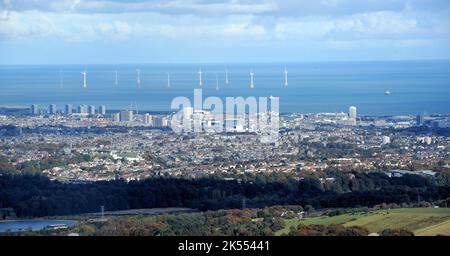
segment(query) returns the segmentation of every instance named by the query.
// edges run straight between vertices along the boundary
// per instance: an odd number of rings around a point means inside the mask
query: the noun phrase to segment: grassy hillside
[[[345,226],[362,226],[366,228],[371,232],[381,232],[382,230],[387,228],[396,229],[400,228],[409,230],[413,232],[417,235],[450,235],[450,208],[440,208],[436,209],[432,208],[406,208],[404,209],[382,210],[369,213],[347,214],[331,217],[318,217],[301,220],[287,220],[285,228],[276,233],[276,235],[285,234],[289,232],[290,227],[296,226],[300,223],[305,224],[342,224]]]
[[[416,235],[423,236],[441,235],[445,235],[450,236],[450,220],[446,220],[448,221],[443,222],[424,228],[420,229],[415,232]]]

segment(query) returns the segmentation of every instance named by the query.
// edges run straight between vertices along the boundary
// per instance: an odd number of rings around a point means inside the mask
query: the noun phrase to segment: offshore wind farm
[[[197,64],[101,65],[6,66],[0,66],[0,81],[2,92],[0,99],[3,105],[27,106],[31,104],[93,104],[101,103],[115,109],[122,109],[128,107],[130,101],[137,102],[143,109],[158,111],[170,111],[170,102],[174,97],[181,96],[192,97],[193,88],[202,88],[204,96],[233,97],[241,96],[245,98],[251,96],[267,97],[272,94],[280,97],[280,112],[333,112],[346,111],[347,105],[357,105],[361,113],[372,115],[396,115],[416,113],[445,113],[450,111],[450,102],[448,98],[450,94],[450,61],[406,61],[404,62],[365,62],[307,63],[233,64],[202,64],[200,68]]]

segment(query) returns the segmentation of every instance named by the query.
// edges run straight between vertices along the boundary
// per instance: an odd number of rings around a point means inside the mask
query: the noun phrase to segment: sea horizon
[[[28,106],[34,103],[45,109],[50,104],[56,104],[59,109],[63,109],[64,105],[71,104],[74,108],[79,105],[106,105],[107,109],[127,109],[131,105],[137,105],[139,109],[150,111],[171,111],[170,106],[172,99],[178,96],[193,97],[193,89],[199,88],[198,70],[202,68],[203,97],[218,96],[223,100],[227,97],[265,97],[276,96],[280,97],[280,113],[296,113],[347,112],[349,106],[356,105],[359,114],[377,116],[414,114],[418,113],[431,114],[450,114],[450,60],[397,60],[395,61],[357,61],[242,63],[236,63],[124,64],[86,64],[0,65],[0,105]],[[249,71],[255,72],[255,89],[249,89]],[[83,89],[81,73],[86,69],[88,87]],[[284,68],[288,70],[288,87],[284,83]],[[137,84],[137,69],[140,69],[141,89]],[[119,83],[115,86],[115,73],[117,69]],[[229,84],[225,83],[226,70],[229,77]],[[170,77],[170,87],[168,84],[168,72]]]
[[[75,66],[90,65],[94,66],[103,65],[107,66],[122,65],[231,65],[262,64],[299,64],[322,63],[356,63],[379,62],[450,62],[450,58],[435,58],[433,59],[375,59],[347,60],[316,60],[294,61],[284,61],[280,60],[270,61],[224,61],[192,62],[194,61],[184,62],[123,62],[113,63],[109,62],[101,63],[0,63],[0,66],[68,66]]]

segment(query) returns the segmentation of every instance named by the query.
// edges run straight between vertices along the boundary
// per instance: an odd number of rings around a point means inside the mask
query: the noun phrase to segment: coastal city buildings
[[[424,115],[422,114],[418,114],[416,117],[416,125],[420,126],[424,124]]]
[[[153,116],[147,113],[144,115],[144,124],[148,125],[152,125],[153,123]]]
[[[56,111],[56,105],[54,104],[50,104],[49,109],[49,114],[53,115],[56,114],[57,109]]]
[[[72,114],[73,109],[72,111],[72,105],[71,104],[67,104],[66,106],[65,104],[65,114],[69,115]]]
[[[349,118],[352,125],[356,125],[357,111],[356,107],[354,106],[350,106],[349,109]]]
[[[112,116],[112,122],[120,122],[120,113],[113,113]]]
[[[126,111],[121,111],[120,114],[120,122],[131,122],[133,119],[133,111],[125,110]]]
[[[30,113],[33,115],[38,115],[39,113],[38,106],[36,104],[32,104],[34,105],[31,105]]]
[[[12,165],[24,166],[40,161],[50,161],[56,165],[43,165],[32,167],[53,179],[64,181],[88,181],[122,179],[129,180],[136,180],[159,175],[198,177],[208,175],[217,175],[225,177],[255,173],[278,172],[299,175],[328,169],[378,171],[390,173],[394,170],[408,171],[415,170],[418,175],[426,175],[422,171],[439,170],[449,165],[450,157],[449,153],[450,139],[444,133],[450,126],[450,116],[444,115],[428,116],[422,130],[416,130],[416,116],[387,116],[381,117],[359,116],[357,127],[348,123],[350,116],[355,117],[354,113],[294,113],[281,115],[279,137],[277,143],[264,143],[259,135],[251,130],[237,129],[231,132],[176,134],[170,128],[171,112],[157,113],[112,110],[110,115],[63,115],[58,117],[29,115],[25,116],[5,115],[0,118],[0,126],[7,127],[0,130],[0,146],[4,149],[1,154],[11,161]],[[207,111],[196,113],[188,109],[183,111],[187,116],[200,115],[209,115]],[[211,122],[202,123],[206,129]],[[439,123],[439,127],[432,126],[435,122]]]
[[[79,104],[77,113],[82,114],[87,114],[87,106],[85,105],[80,105]]]
[[[102,115],[106,115],[106,106],[104,105],[100,105],[99,108],[99,114]]]
[[[88,114],[91,115],[95,115],[96,110],[95,112],[95,106],[94,105],[90,105],[88,108]]]

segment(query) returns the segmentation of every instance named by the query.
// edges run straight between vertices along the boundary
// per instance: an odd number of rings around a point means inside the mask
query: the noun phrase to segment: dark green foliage
[[[296,227],[298,228],[293,228],[289,233],[290,236],[366,236],[370,233],[366,228],[362,227],[355,226],[351,227],[345,227],[342,225],[335,224],[325,225],[305,225],[301,224]]]
[[[414,236],[414,233],[408,230],[400,229],[386,229],[381,232],[381,236]]]
[[[112,218],[106,222],[88,223],[82,223],[70,230],[70,232],[76,232],[82,235],[135,236],[222,236],[254,236],[273,235],[275,231],[284,228],[284,223],[281,219],[273,217],[255,219],[257,209],[249,209],[245,210],[228,210],[210,211],[198,213],[153,216],[151,217],[124,217]]]
[[[418,176],[406,175],[400,178],[389,178],[384,175],[360,173],[355,173],[355,177],[351,179],[340,177],[346,181],[341,184],[350,184],[351,191],[342,193],[343,188],[324,187],[317,178],[307,178],[299,181],[291,180],[281,180],[277,182],[265,181],[260,179],[254,182],[246,182],[228,181],[216,178],[187,179],[167,178],[154,178],[141,181],[126,182],[122,180],[84,184],[68,184],[49,180],[43,176],[33,175],[12,175],[0,174],[0,208],[13,208],[19,217],[28,216],[33,217],[76,214],[90,212],[98,212],[100,206],[104,204],[106,211],[145,208],[168,207],[187,207],[200,210],[233,209],[240,209],[245,198],[247,208],[261,208],[272,205],[303,205],[308,213],[311,209],[371,206],[383,203],[416,203],[418,192],[422,201],[433,201],[445,199],[450,197],[450,185],[438,186],[426,179]],[[260,217],[266,217],[268,213],[260,212]]]

